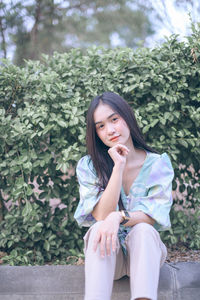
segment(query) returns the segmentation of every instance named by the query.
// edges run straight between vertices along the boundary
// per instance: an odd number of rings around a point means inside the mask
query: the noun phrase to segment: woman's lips
[[[111,138],[110,141],[115,141],[120,137],[118,136]]]

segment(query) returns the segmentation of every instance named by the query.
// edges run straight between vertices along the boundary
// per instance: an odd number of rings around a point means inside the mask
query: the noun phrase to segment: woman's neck
[[[134,164],[134,165],[139,163],[139,164],[145,160],[146,156],[146,154],[144,150],[142,149],[137,148],[133,145],[132,141],[126,146],[128,147],[130,151],[128,155],[127,156],[126,166],[129,167],[129,166]]]

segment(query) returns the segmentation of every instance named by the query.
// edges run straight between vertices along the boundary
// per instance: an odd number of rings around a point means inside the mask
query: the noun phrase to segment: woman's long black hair
[[[129,128],[133,143],[134,147],[138,148],[142,148],[148,151],[153,152],[157,152],[146,144],[144,138],[135,118],[134,114],[131,108],[125,100],[117,94],[110,92],[104,92],[103,94],[95,97],[92,101],[89,107],[87,114],[87,122],[86,141],[88,153],[90,156],[99,179],[99,185],[100,190],[105,189],[110,178],[114,164],[113,161],[109,155],[108,152],[109,147],[104,144],[97,135],[94,120],[94,113],[96,109],[101,102],[108,105],[125,120],[126,123]]]

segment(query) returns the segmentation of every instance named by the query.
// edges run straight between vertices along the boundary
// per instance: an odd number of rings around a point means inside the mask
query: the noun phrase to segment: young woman
[[[85,300],[111,300],[113,281],[125,275],[130,275],[131,299],[157,299],[157,292],[160,268],[166,259],[167,250],[161,240],[157,230],[164,230],[170,227],[169,213],[172,203],[172,181],[174,174],[169,157],[166,153],[160,155],[146,144],[137,123],[132,110],[125,100],[115,93],[107,92],[94,98],[89,107],[87,117],[87,146],[88,154],[79,161],[77,167],[77,175],[80,186],[80,201],[75,213],[75,218],[80,226],[91,226],[84,237],[85,247]]]

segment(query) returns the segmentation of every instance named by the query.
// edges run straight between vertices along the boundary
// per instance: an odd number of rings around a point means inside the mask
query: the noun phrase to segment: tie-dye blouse
[[[174,172],[168,155],[164,153],[160,155],[155,153],[147,152],[147,155],[143,165],[138,175],[132,184],[128,195],[127,196],[121,186],[121,198],[125,209],[130,212],[137,211],[141,211],[153,218],[155,220],[154,227],[160,231],[169,229],[171,225],[169,214],[172,203],[172,181],[174,176]],[[77,165],[76,171],[80,187],[79,189],[80,195],[80,200],[74,216],[80,226],[90,226],[96,222],[95,218],[91,214],[95,206],[101,197],[103,190],[99,194],[98,178],[89,155],[86,155],[80,159]],[[125,252],[125,237],[131,229],[131,227],[127,227],[120,225],[118,236],[121,243],[122,247]],[[116,210],[119,210],[118,205]]]

